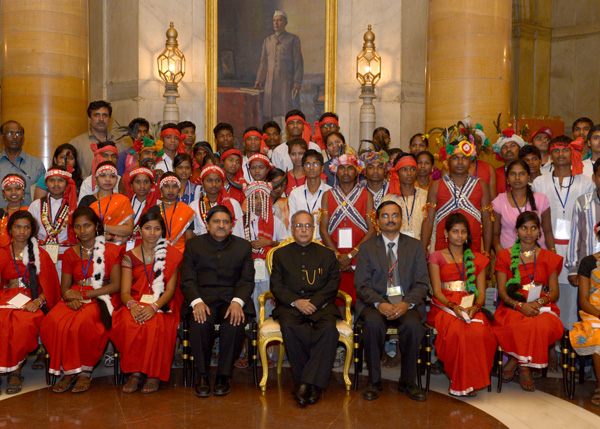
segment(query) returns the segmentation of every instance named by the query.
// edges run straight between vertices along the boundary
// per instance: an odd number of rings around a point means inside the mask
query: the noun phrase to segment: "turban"
[[[583,143],[583,137],[579,137],[570,143],[558,142],[551,143],[549,148],[550,152],[557,147],[568,147],[571,151],[572,175],[577,175],[583,173],[583,163],[582,159]]]
[[[240,157],[240,160],[243,159],[243,155],[239,150],[232,148],[233,149],[229,149],[226,151],[221,155],[220,160],[222,162],[227,158],[232,155],[236,155]]]
[[[263,133],[259,133],[259,132],[255,130],[251,130],[251,131],[246,132],[243,137],[243,141],[245,142],[247,138],[254,136],[260,139],[260,145],[261,147],[260,152],[264,154],[268,153],[268,148],[265,142],[266,142],[267,138],[267,135]]]
[[[357,159],[355,155],[350,155],[344,154],[339,157],[332,159],[330,165],[330,172],[336,173],[339,165],[352,165],[356,168],[358,173],[362,171],[364,167],[364,163],[359,159]]]
[[[186,135],[181,133],[178,129],[174,128],[167,128],[161,132],[160,137],[162,139],[166,136],[172,135],[178,137],[179,141],[179,145],[177,149],[177,153],[185,153],[185,146],[184,141],[187,136]]]
[[[365,153],[361,156],[365,164],[377,163],[378,162],[384,165],[388,163],[389,159],[387,152],[382,150],[382,151],[377,152],[373,151]]]
[[[339,126],[339,121],[335,117],[331,116],[327,116],[321,121],[316,121],[314,125],[315,129],[314,137],[314,141],[322,150],[326,149],[326,145],[323,138],[320,128],[323,124],[331,123]]]
[[[269,170],[273,168],[273,166],[270,161],[268,157],[262,154],[254,154],[248,158],[248,165],[255,161],[259,161],[260,162],[268,168]]]
[[[445,160],[451,156],[461,154],[469,158],[476,156],[476,148],[474,144],[467,140],[463,140],[454,145],[449,143],[445,146],[441,146],[439,153],[439,159]]]
[[[308,144],[311,140],[312,132],[312,128],[309,123],[306,122],[305,119],[298,115],[293,115],[286,119],[286,125],[290,123],[289,122],[294,120],[298,120],[302,122],[304,127],[302,133],[302,137]]]
[[[524,146],[525,143],[522,137],[515,133],[514,129],[505,129],[500,136],[496,142],[492,147],[495,153],[500,153],[503,146],[510,142],[515,142],[520,148]]]
[[[133,145],[132,149],[130,151],[131,155],[136,155],[140,153],[144,148],[152,148],[156,150],[158,158],[164,154],[163,142],[160,140],[155,141],[148,137],[144,137],[144,139],[140,141],[141,140],[136,140]]]
[[[417,169],[417,163],[414,157],[409,155],[406,155],[399,159],[395,165],[395,166],[390,169],[390,183],[388,193],[397,195],[401,195],[401,187],[400,187],[398,171],[404,167],[411,166]]]
[[[95,178],[96,176],[96,169],[98,165],[103,161],[102,154],[108,152],[114,152],[118,157],[118,149],[113,145],[108,145],[103,147],[99,149],[96,143],[91,143],[90,147],[94,153],[94,156],[91,168],[92,178],[92,190],[95,190],[96,182]]]

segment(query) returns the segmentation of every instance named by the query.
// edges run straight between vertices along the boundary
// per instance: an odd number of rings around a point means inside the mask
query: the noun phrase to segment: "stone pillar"
[[[429,0],[426,89],[426,130],[439,126],[447,126],[470,115],[473,121],[481,123],[487,135],[494,130],[492,123],[502,112],[502,123],[508,122],[509,118],[511,87],[511,0]]]
[[[46,0],[32,2],[19,0],[2,0],[0,8],[1,21],[2,67],[1,83],[2,87],[1,102],[2,121],[15,120],[21,123],[25,130],[25,151],[49,164],[56,146],[87,130],[88,80],[89,69],[88,58],[88,0],[64,0],[59,2]]]

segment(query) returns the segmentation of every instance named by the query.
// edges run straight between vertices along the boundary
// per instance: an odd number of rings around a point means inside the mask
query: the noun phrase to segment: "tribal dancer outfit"
[[[41,324],[40,336],[50,356],[50,373],[60,375],[61,368],[65,375],[79,374],[83,371],[91,372],[102,356],[109,338],[109,330],[101,320],[101,306],[107,310],[109,315],[120,305],[119,292],[110,296],[103,295],[95,299],[83,303],[83,307],[76,311],[69,308],[63,300],[52,309]],[[73,284],[70,288],[82,292],[97,289],[110,282],[110,274],[113,267],[120,264],[125,249],[112,243],[105,243],[104,236],[99,236],[96,240],[92,254],[89,259],[85,259],[71,248],[64,253],[63,273],[72,275]]]
[[[9,208],[10,207],[6,206],[0,209],[0,248],[3,247],[8,246],[10,242],[10,237],[7,230],[7,226],[9,217]],[[17,175],[13,174],[8,174],[2,181],[2,190],[4,191],[7,186],[12,185],[16,185],[22,189],[25,190],[26,183],[22,178]],[[18,210],[26,210],[29,208],[21,206]],[[20,204],[23,202],[21,200]]]
[[[21,255],[14,257],[10,246],[0,249],[0,274],[1,278],[0,291],[0,373],[5,373],[17,370],[28,354],[38,347],[38,338],[40,327],[44,318],[44,312],[40,309],[32,313],[22,309],[18,309],[7,302],[20,293],[25,295],[32,299],[37,299],[39,295],[43,293],[47,308],[52,309],[60,299],[60,283],[53,263],[47,252],[38,245],[37,240],[32,238],[31,243],[26,246]],[[19,279],[22,287],[7,289],[6,286],[10,279]],[[41,290],[32,288],[30,281],[33,270],[37,278],[37,282]],[[33,245],[34,261],[29,261],[29,248]]]
[[[431,308],[427,316],[427,323],[435,327],[438,332],[435,345],[439,358],[444,364],[444,369],[451,381],[450,394],[461,396],[490,385],[490,374],[497,345],[490,322],[481,311],[477,312],[470,323],[460,320],[452,310],[445,306],[434,297]],[[469,294],[465,280],[466,273],[464,262],[462,272],[458,264],[448,263],[441,251],[436,251],[429,257],[429,263],[439,265],[442,293],[450,302],[460,305],[462,298]],[[478,253],[474,253],[475,277],[484,270],[489,263],[489,259]]]
[[[548,349],[556,340],[560,339],[564,331],[563,326],[559,317],[560,311],[555,302],[543,306],[550,311],[531,317],[527,317],[517,310],[507,306],[504,302],[501,302],[494,315],[493,329],[500,345],[505,352],[515,358],[520,365],[536,368],[548,367]],[[524,265],[521,261],[518,268],[521,279],[521,288],[517,291],[527,299],[530,287],[542,285],[547,290],[549,277],[555,272],[560,275],[563,265],[563,257],[542,248],[534,260],[535,261]],[[512,248],[507,248],[499,253],[496,260],[495,270],[506,274],[509,281],[513,276],[511,268],[511,254]],[[542,296],[549,297],[548,293],[542,291]]]
[[[167,305],[160,309],[153,317],[142,324],[137,323],[133,318],[128,307],[122,306],[113,313],[113,327],[110,334],[111,339],[121,354],[121,370],[126,373],[141,372],[151,378],[158,378],[165,382],[169,380],[177,333],[177,329],[180,319],[179,315],[183,298],[178,284],[174,295]],[[135,256],[132,251],[128,251],[123,258],[122,267],[132,269],[131,297],[141,306],[151,305],[141,302],[145,295],[152,295],[153,302],[157,301],[165,290],[166,285],[175,273],[181,262],[183,255],[163,239],[158,242],[155,251],[154,264],[146,264]]]
[[[184,203],[178,202],[166,209],[162,202],[148,210],[150,212],[157,212],[161,214],[165,223],[166,231],[166,238],[168,242],[183,254],[186,240],[185,232],[189,230],[193,230],[194,224],[195,214],[194,210]]]
[[[586,356],[587,355],[600,354],[600,318],[594,316],[580,309],[579,314],[581,321],[575,323],[573,329],[569,333],[571,344],[577,354]],[[596,309],[600,309],[600,264],[597,253],[586,257],[581,260],[579,267],[578,275],[585,277],[589,279],[589,293],[588,297],[589,301]]]

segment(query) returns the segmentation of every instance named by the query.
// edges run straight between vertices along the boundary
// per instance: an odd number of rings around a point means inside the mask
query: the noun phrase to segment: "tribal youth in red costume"
[[[64,255],[61,289],[63,300],[45,317],[39,334],[50,356],[50,373],[60,375],[62,369],[64,376],[53,388],[54,393],[63,393],[72,388],[74,393],[79,393],[89,390],[91,382],[91,373],[103,354],[108,341],[113,309],[118,308],[120,301],[118,294],[120,288],[121,260],[124,252],[123,248],[111,243],[106,243],[102,223],[94,211],[88,207],[80,207],[73,214],[73,228],[80,242],[67,250]]]
[[[39,331],[45,312],[54,306],[60,298],[60,283],[50,256],[39,246],[36,239],[38,225],[29,212],[19,211],[12,214],[8,223],[9,237],[12,243],[0,249],[0,311],[0,375],[7,374],[7,395],[21,392],[23,379],[21,372],[22,365],[28,354],[37,348]],[[17,307],[9,302],[18,295],[29,298],[22,306]]]
[[[22,210],[26,211],[28,207],[22,205],[24,199],[26,182],[22,176],[14,173],[10,173],[3,178],[1,185],[3,198],[8,202],[8,205],[0,209],[0,248],[7,246],[10,242],[7,226],[9,218],[15,212]]]
[[[518,370],[521,388],[527,391],[534,391],[535,387],[530,368],[543,368],[548,366],[548,348],[563,335],[564,329],[559,317],[560,311],[555,303],[560,296],[558,278],[563,266],[563,258],[555,253],[541,248],[537,244],[540,234],[540,220],[535,212],[526,211],[519,215],[516,222],[518,239],[512,247],[503,250],[498,254],[495,266],[499,297],[502,301],[495,313],[493,326],[495,334],[501,347],[512,358],[504,367],[503,381],[510,382]],[[542,286],[539,298],[530,301],[529,296],[533,289]]]
[[[444,230],[448,248],[432,253],[429,259],[430,278],[434,293],[431,309],[427,316],[428,323],[436,328],[438,334],[435,344],[438,357],[444,364],[444,369],[451,381],[449,393],[455,396],[475,396],[477,390],[484,388],[490,384],[490,374],[497,345],[490,323],[481,310],[485,302],[486,288],[485,268],[490,260],[479,253],[473,253],[469,247],[471,235],[466,217],[459,213],[453,213],[447,218]]]
[[[356,290],[354,286],[354,267],[356,263],[354,259],[361,243],[376,235],[372,220],[373,210],[373,199],[366,187],[358,186],[357,179],[363,168],[363,163],[354,156],[345,154],[332,160],[330,168],[336,175],[338,182],[337,186],[327,191],[323,196],[321,206],[320,233],[324,244],[336,252],[336,256],[340,264],[341,280],[339,289],[349,294],[356,302]]]
[[[122,389],[123,393],[132,393],[138,390],[143,381],[142,393],[153,393],[159,389],[159,380],[168,382],[174,352],[177,328],[180,320],[179,314],[183,298],[178,287],[179,267],[183,255],[167,243],[163,237],[166,231],[164,221],[158,213],[148,213],[140,219],[141,244],[128,252],[123,256],[121,279],[121,300],[125,305],[114,311],[111,339],[121,354],[121,370],[132,375]]]
[[[241,168],[243,157],[242,153],[236,149],[228,149],[221,155],[220,159],[223,169],[226,173],[227,180],[224,183],[225,190],[227,191],[231,198],[235,199],[241,205],[244,201],[245,197],[241,189],[244,183],[246,183],[243,172]]]

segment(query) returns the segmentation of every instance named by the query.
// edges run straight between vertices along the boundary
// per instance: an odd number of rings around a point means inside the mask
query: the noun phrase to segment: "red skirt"
[[[494,355],[498,344],[490,323],[483,313],[478,312],[469,324],[433,305],[433,304],[442,305],[434,297],[432,306],[427,318],[427,322],[435,327],[438,333],[435,343],[435,347],[439,358],[444,364],[444,370],[451,380],[450,393],[454,395],[465,395],[475,390],[482,389],[490,384],[490,374],[493,364]],[[462,297],[468,294],[464,292],[456,292],[443,290],[444,295],[453,303],[460,304]]]
[[[548,347],[563,336],[564,328],[558,316],[559,310],[553,302],[550,307],[555,314],[545,313],[532,317],[525,316],[520,312],[512,309],[501,303],[496,312],[494,318],[493,329],[501,347],[504,351],[518,360],[521,365],[537,368],[548,367]]]
[[[101,321],[99,305],[94,299],[91,303],[84,304],[82,308],[76,311],[71,309],[63,302],[58,303],[46,316],[41,326],[40,335],[50,357],[50,367],[49,371],[53,374],[60,375],[61,367],[65,375],[77,374],[83,371],[92,371],[104,353],[109,337],[109,332]]]
[[[0,373],[5,373],[17,370],[21,363],[26,359],[27,355],[38,347],[38,336],[44,315],[40,309],[33,313],[20,309],[0,308]],[[29,295],[28,291],[22,288],[0,290],[0,305],[7,305],[7,302],[20,292]]]
[[[113,313],[113,326],[110,334],[110,338],[121,355],[121,369],[125,373],[141,372],[151,378],[158,378],[163,381],[168,381],[175,347],[177,329],[179,322],[179,316],[174,313],[158,313],[142,325],[135,322],[129,310],[125,307],[121,307]]]

